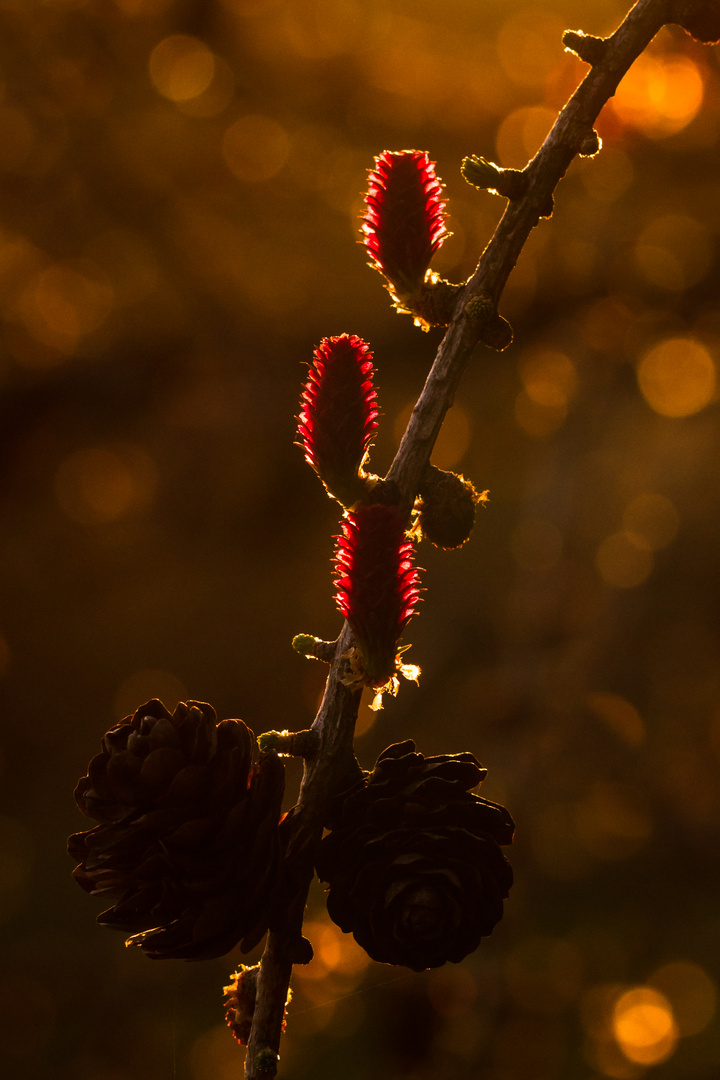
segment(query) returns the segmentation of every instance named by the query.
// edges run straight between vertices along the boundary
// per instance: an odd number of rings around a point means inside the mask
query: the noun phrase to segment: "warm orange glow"
[[[21,170],[30,155],[34,145],[36,136],[34,127],[28,116],[20,109],[7,105],[0,105],[0,127],[4,135],[0,143],[0,172],[13,172],[17,170]]]
[[[115,5],[119,8],[122,13],[128,16],[139,16],[148,17],[161,15],[169,8],[174,0],[114,0]]]
[[[498,36],[496,49],[500,61],[508,77],[514,82],[522,86],[540,88],[544,86],[555,70],[565,64],[568,58],[558,46],[565,26],[562,18],[541,6],[527,6],[509,17],[503,25]]]
[[[128,443],[113,443],[75,451],[63,460],[57,470],[55,481],[55,494],[60,507],[69,519],[84,525],[97,525],[115,521],[146,506],[152,498],[157,482],[156,468],[150,457],[141,447]]]
[[[672,502],[664,496],[658,493],[646,492],[633,499],[624,509],[622,521],[624,530],[632,534],[634,542],[639,546],[645,546],[652,551],[662,549],[672,542],[677,534],[679,526],[678,514]]]
[[[269,117],[257,114],[247,114],[234,122],[226,131],[222,143],[222,154],[229,169],[239,179],[245,181],[258,182],[270,179],[282,169],[288,158],[290,151],[290,139],[284,128],[276,121]]]
[[[577,392],[578,380],[574,365],[567,355],[556,350],[543,349],[528,351],[520,360],[519,371],[526,393],[536,404],[550,408],[565,408]]]
[[[366,953],[357,944],[352,936],[344,934],[330,919],[326,921],[306,921],[303,932],[313,945],[314,955],[312,963],[297,968],[296,973],[302,980],[314,981],[327,979],[329,975],[341,977],[346,992],[349,980],[352,984],[370,962]]]
[[[637,370],[637,377],[641,392],[652,409],[661,415],[669,417],[685,417],[700,411],[713,400],[716,390],[716,374],[714,362],[707,348],[693,338],[680,337],[667,339],[648,351],[641,360]]]
[[[714,244],[706,227],[687,215],[666,215],[652,219],[640,235],[634,249],[635,262],[646,280],[652,284],[672,292],[680,292],[702,280],[713,264],[714,256]]]
[[[289,47],[299,55],[312,59],[322,59],[347,51],[354,42],[362,25],[360,12],[355,0],[295,0],[285,6],[281,23],[280,32]]]
[[[680,1036],[684,1037],[696,1035],[705,1030],[712,1020],[716,1012],[718,996],[716,984],[699,964],[687,961],[676,961],[663,966],[653,973],[648,982],[653,988],[663,993],[670,1002]]]
[[[586,699],[588,706],[596,716],[626,743],[631,746],[639,746],[645,741],[645,728],[641,717],[636,708],[629,702],[619,695],[607,692],[594,692],[588,694]]]
[[[185,100],[174,102],[179,110],[188,116],[205,118],[216,116],[229,106],[235,96],[235,75],[229,64],[220,57],[214,56],[214,70],[212,79],[204,91],[195,97]]]
[[[678,1030],[670,1003],[664,995],[649,987],[638,987],[625,992],[615,1004],[613,1012],[613,1034],[621,1050],[629,1060],[647,1066],[656,1065],[670,1057],[676,1048],[678,1037]]]
[[[641,585],[649,576],[653,567],[653,557],[646,545],[638,545],[635,534],[625,531],[620,531],[609,536],[602,542],[596,553],[595,564],[600,575],[607,584],[616,588],[631,588]]]
[[[42,343],[68,353],[74,352],[80,338],[94,331],[106,320],[114,304],[114,291],[107,275],[98,265],[87,260],[70,260],[54,264],[39,272],[30,282],[18,300],[18,312],[22,321],[32,336]]]
[[[517,108],[503,120],[496,137],[496,144],[498,163],[505,167],[522,168],[537,152],[547,136],[558,114],[543,105]]]
[[[634,179],[634,169],[630,157],[621,149],[612,145],[603,146],[602,153],[593,158],[580,162],[581,178],[584,186],[591,197],[600,203],[614,203],[627,191]]]
[[[215,59],[210,49],[198,39],[184,34],[176,34],[163,39],[151,52],[148,64],[151,80],[158,91],[165,97],[175,102],[183,102],[197,97],[210,87],[215,71]]]
[[[694,119],[703,101],[703,79],[696,65],[690,58],[678,55],[668,57],[641,55],[634,63],[619,85],[609,105],[619,120],[628,127],[635,127],[651,138],[663,138],[681,130]]]

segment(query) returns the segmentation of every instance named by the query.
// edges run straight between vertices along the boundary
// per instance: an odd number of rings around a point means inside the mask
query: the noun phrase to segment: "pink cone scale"
[[[413,542],[406,537],[404,524],[396,507],[373,503],[346,514],[336,548],[336,602],[355,635],[362,670],[359,682],[379,689],[394,681],[396,672],[403,669],[399,659],[398,640],[416,609],[420,593],[418,573],[413,561]]]
[[[373,382],[372,354],[368,344],[355,335],[344,334],[339,336],[324,338],[315,350],[301,398],[301,408],[298,420],[299,441],[305,452],[305,458],[323,482],[328,492],[345,506],[351,506],[364,492],[361,471],[374,433],[378,426],[377,419],[379,414]]]
[[[396,299],[402,302],[416,294],[423,284],[432,258],[448,235],[443,214],[442,187],[426,152],[414,150],[396,152],[384,151],[375,158],[375,164],[369,175],[369,186],[365,199],[367,210],[361,222],[365,246],[371,258],[371,264],[385,276]]]

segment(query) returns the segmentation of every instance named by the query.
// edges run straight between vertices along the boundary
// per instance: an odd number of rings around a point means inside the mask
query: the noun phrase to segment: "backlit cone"
[[[328,915],[343,931],[352,934],[372,959],[421,971],[461,960],[475,949],[501,918],[512,881],[512,871],[500,848],[512,841],[514,824],[507,810],[470,792],[487,775],[471,753],[423,757],[411,740],[386,748],[371,773],[337,802],[329,834],[321,841],[316,858],[317,875],[328,884]]]
[[[95,828],[69,837],[68,851],[78,864],[72,876],[89,893],[115,902],[97,918],[100,924],[120,929],[151,958],[207,959],[223,955],[241,941],[244,952],[256,945],[267,929],[279,885],[280,853],[278,830],[284,786],[284,766],[274,754],[265,756],[253,766],[254,735],[240,719],[218,722],[210,704],[192,701],[179,704],[172,714],[155,698],[110,730],[103,739],[103,751],[92,760],[75,793],[80,810],[100,823]]]

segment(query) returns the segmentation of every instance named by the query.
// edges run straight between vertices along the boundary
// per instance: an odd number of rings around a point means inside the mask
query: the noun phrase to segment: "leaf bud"
[[[472,186],[482,189],[486,189],[511,200],[520,198],[527,191],[528,183],[527,174],[520,170],[502,168],[480,156],[473,155],[464,158],[461,165],[461,172],[465,180]]]
[[[435,546],[447,550],[461,547],[469,538],[475,522],[477,504],[488,500],[487,492],[478,493],[471,482],[460,475],[429,466],[423,478],[415,508],[417,515],[416,527],[422,538],[427,539]]]
[[[567,51],[572,52],[589,65],[593,66],[600,62],[605,55],[607,43],[605,39],[586,34],[582,31],[565,30],[562,40]]]

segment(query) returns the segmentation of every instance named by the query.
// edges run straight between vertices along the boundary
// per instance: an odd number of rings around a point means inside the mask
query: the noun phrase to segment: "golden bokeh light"
[[[542,6],[528,6],[509,16],[499,31],[496,48],[499,59],[508,77],[514,82],[525,87],[542,88],[556,69],[565,64],[569,58],[559,46],[565,26],[561,17]]]
[[[537,152],[547,136],[556,118],[556,112],[544,106],[523,106],[513,111],[502,121],[496,136],[496,147],[498,163],[504,167],[523,168]]]
[[[283,168],[289,156],[290,150],[290,139],[284,127],[272,118],[258,114],[246,114],[229,126],[224,135],[222,143],[222,153],[227,166],[236,178],[244,181],[259,182],[271,179]]]
[[[614,693],[597,691],[589,693],[586,698],[586,702],[592,713],[629,746],[641,746],[645,739],[645,726],[637,709],[623,697]]]
[[[714,259],[714,244],[709,235],[707,228],[689,216],[672,214],[661,216],[651,220],[642,232],[634,247],[633,255],[638,268],[649,283],[671,292],[680,292],[702,280],[710,269]]]
[[[615,588],[627,589],[637,587],[646,581],[653,569],[653,556],[645,544],[638,544],[636,536],[631,532],[619,531],[605,538],[597,549],[595,560],[595,566],[603,580],[609,585]]]
[[[714,399],[716,391],[716,371],[714,361],[707,348],[692,337],[674,337],[666,339],[649,350],[641,359],[637,369],[637,376],[640,389],[649,406],[660,415],[675,418],[690,416],[702,410]]]
[[[540,349],[527,351],[519,360],[519,374],[527,394],[536,404],[553,409],[566,408],[578,390],[578,378],[573,362],[566,354],[553,349]]]
[[[199,94],[191,98],[183,100],[178,100],[174,103],[182,113],[192,117],[207,118],[216,116],[225,110],[234,99],[236,83],[234,71],[222,57],[214,56],[214,67],[212,79],[204,90]]]
[[[688,125],[698,113],[703,100],[704,86],[702,76],[697,66],[689,57],[648,55],[644,54],[639,57],[621,81],[608,106],[624,125],[638,129],[649,138],[663,138],[676,133]]]
[[[69,519],[80,524],[92,526],[109,523],[146,508],[152,500],[157,483],[157,471],[154,463],[146,451],[136,444],[121,442],[114,442],[73,452],[61,461],[55,476],[55,495],[61,509]]]
[[[624,1055],[631,1061],[645,1066],[656,1065],[668,1059],[675,1051],[678,1039],[678,1030],[671,1005],[664,995],[650,987],[644,986],[631,989],[622,994],[614,1006],[612,1023],[614,1036]]]
[[[648,980],[648,985],[662,993],[671,1004],[679,1035],[683,1037],[694,1036],[705,1030],[713,1019],[717,1008],[718,992],[716,983],[699,964],[681,960],[667,964],[656,970]]]
[[[326,979],[330,973],[353,982],[360,976],[370,962],[366,953],[355,941],[351,935],[344,933],[329,918],[325,921],[306,921],[303,931],[313,945],[314,955],[312,964],[297,968],[297,975],[304,980],[316,981]]]
[[[205,92],[212,82],[215,72],[215,59],[211,50],[200,39],[184,34],[175,34],[167,37],[158,43],[151,52],[148,63],[149,74],[153,84],[160,94],[174,102],[183,102],[197,97]]]
[[[32,336],[42,343],[69,354],[74,352],[80,339],[98,329],[106,320],[115,305],[115,295],[109,277],[99,265],[89,260],[74,259],[56,263],[42,270],[32,278],[17,300],[17,312],[21,321]]]
[[[636,544],[646,546],[651,551],[659,550],[670,544],[676,537],[679,526],[678,514],[674,505],[667,497],[655,492],[646,492],[637,496],[628,503],[623,513],[622,520],[623,529],[633,535]]]
[[[322,59],[346,52],[354,43],[362,26],[361,11],[355,0],[293,0],[284,7],[279,29],[281,36],[289,47],[299,55],[313,60]]]
[[[580,168],[580,176],[583,184],[589,195],[598,202],[607,203],[614,203],[629,189],[634,179],[635,172],[630,156],[618,147],[611,144],[603,147],[602,153],[592,158],[581,161]]]
[[[578,1002],[578,1012],[583,1029],[595,1040],[602,1041],[608,1038],[611,1034],[611,1027],[614,1005],[629,988],[627,984],[616,982],[606,982],[593,985],[587,988],[582,994]]]

